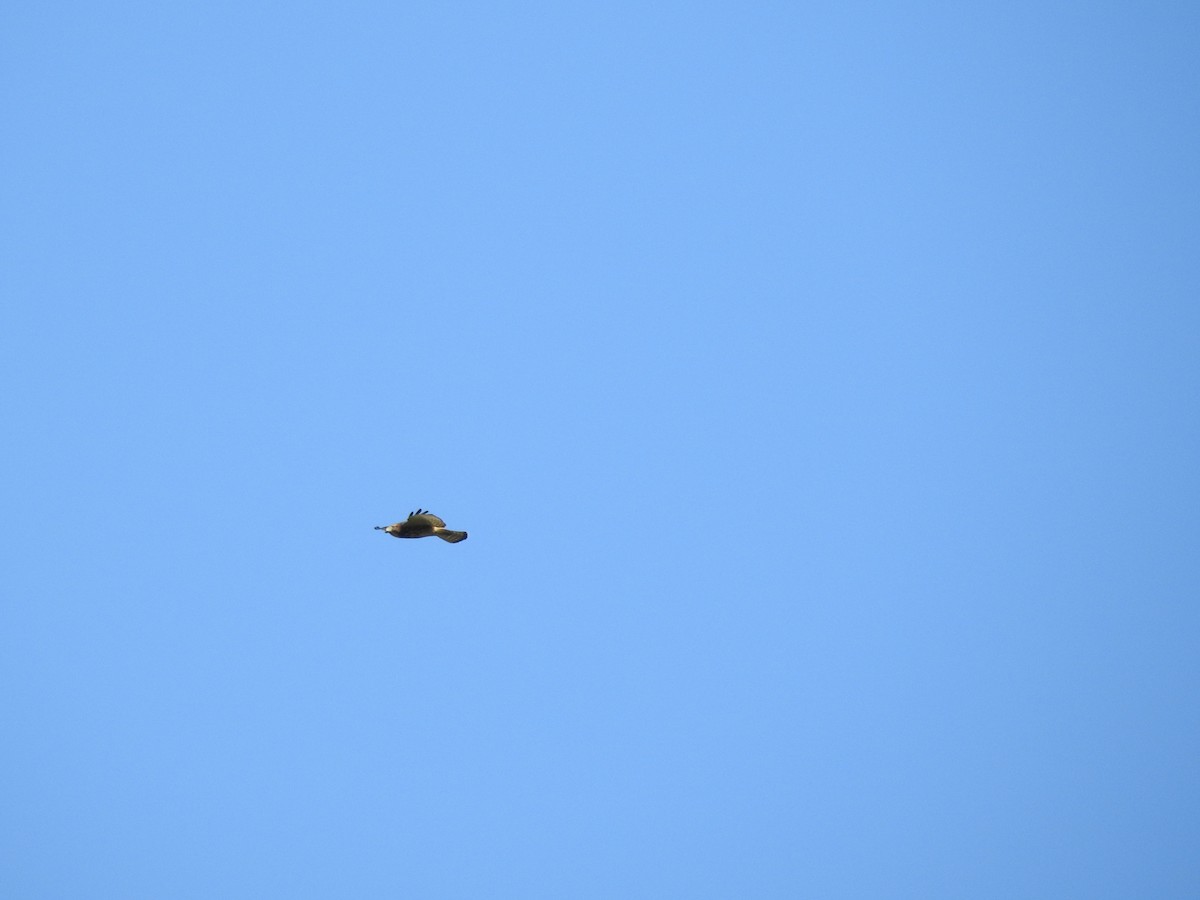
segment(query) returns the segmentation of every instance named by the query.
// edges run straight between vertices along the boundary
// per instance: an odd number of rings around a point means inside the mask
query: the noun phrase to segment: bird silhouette
[[[448,530],[442,519],[426,510],[417,509],[409,514],[406,520],[385,526],[375,526],[375,530],[381,530],[397,538],[417,538],[436,536],[450,543],[458,543],[468,538],[468,532]]]

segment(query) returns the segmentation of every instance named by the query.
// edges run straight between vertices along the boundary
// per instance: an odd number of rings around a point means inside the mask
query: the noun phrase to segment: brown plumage
[[[465,540],[468,536],[467,532],[449,530],[442,519],[426,510],[417,509],[415,512],[411,512],[405,521],[386,526],[375,526],[375,530],[381,530],[397,538],[416,538],[436,536],[450,543],[455,543]]]

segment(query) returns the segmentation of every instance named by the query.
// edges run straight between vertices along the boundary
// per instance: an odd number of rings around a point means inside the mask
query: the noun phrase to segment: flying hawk
[[[397,538],[420,538],[430,536],[436,536],[450,543],[455,543],[465,540],[468,536],[467,532],[449,530],[442,519],[426,510],[417,509],[415,512],[411,512],[405,521],[385,526],[375,526],[375,530],[381,530]]]

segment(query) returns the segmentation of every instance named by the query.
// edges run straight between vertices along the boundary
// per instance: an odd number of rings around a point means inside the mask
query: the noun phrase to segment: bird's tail
[[[469,533],[461,531],[454,531],[443,528],[435,530],[435,534],[440,538],[451,543],[456,543],[467,539]]]

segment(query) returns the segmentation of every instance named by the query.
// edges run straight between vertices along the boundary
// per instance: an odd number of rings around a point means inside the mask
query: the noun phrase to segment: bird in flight
[[[397,538],[420,538],[430,536],[436,536],[450,543],[455,543],[465,540],[468,536],[467,532],[449,530],[442,519],[426,510],[417,509],[415,512],[411,512],[406,520],[386,526],[375,526],[375,530],[381,530]]]

